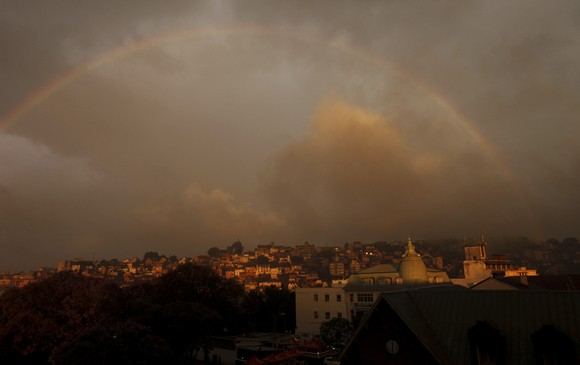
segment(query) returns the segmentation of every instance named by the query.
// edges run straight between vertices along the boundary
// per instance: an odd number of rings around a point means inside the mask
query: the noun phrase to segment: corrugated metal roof
[[[534,362],[532,345],[530,335],[546,324],[552,324],[571,337],[576,343],[580,343],[580,292],[530,291],[476,291],[444,290],[434,291],[412,290],[411,291],[387,293],[382,296],[401,317],[415,334],[435,356],[447,364],[465,364],[470,362],[469,345],[467,337],[468,330],[478,321],[488,321],[502,333],[506,341],[506,364],[529,364]]]
[[[576,274],[577,275],[550,275],[519,277],[502,277],[496,278],[497,280],[511,285],[518,289],[550,290],[575,291],[580,289],[580,275]]]

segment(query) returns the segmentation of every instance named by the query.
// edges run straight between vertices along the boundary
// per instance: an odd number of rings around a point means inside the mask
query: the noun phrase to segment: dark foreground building
[[[382,364],[464,365],[469,364],[503,365],[524,364],[566,365],[580,364],[580,292],[538,291],[480,291],[458,290],[409,290],[382,295],[366,317],[341,356],[341,364]]]
[[[566,291],[580,291],[580,275],[576,274],[577,275],[556,275],[534,276],[508,277],[489,277],[471,286],[470,289],[475,290],[543,290]]]

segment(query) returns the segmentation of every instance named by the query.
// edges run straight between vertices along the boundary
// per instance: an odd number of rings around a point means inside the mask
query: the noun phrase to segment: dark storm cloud
[[[0,44],[2,48],[0,81],[5,85],[11,85],[0,89],[0,110],[4,111],[37,86],[50,80],[53,76],[69,67],[71,62],[83,60],[90,57],[93,52],[98,52],[151,31],[147,24],[155,24],[159,18],[175,17],[184,12],[196,10],[193,2],[185,1],[173,1],[171,6],[157,1],[122,2],[110,1],[74,1],[34,2],[11,0],[6,0],[1,2],[0,19]]]
[[[206,28],[229,29],[225,34],[169,41],[106,63],[64,87],[22,117],[12,129],[0,133],[0,269],[50,264],[62,257],[137,255],[148,248],[176,254],[195,254],[240,238],[247,243],[294,240],[341,241],[352,239],[390,239],[411,233],[430,237],[470,235],[482,229],[495,234],[570,235],[578,234],[580,167],[580,6],[576,1],[398,2],[319,1],[315,2],[221,1],[59,1],[45,2],[3,1],[0,10],[0,115],[6,114],[17,102],[68,69],[131,42],[184,29]],[[466,119],[497,149],[501,161],[465,131]],[[452,115],[434,99],[432,93],[446,100],[462,116]],[[260,35],[244,35],[240,25],[254,25],[263,30]]]
[[[498,172],[493,162],[483,158],[477,149],[469,148],[455,154],[440,150],[420,151],[412,147],[409,136],[405,136],[396,126],[396,121],[388,121],[379,115],[341,102],[325,103],[316,114],[312,128],[304,140],[290,145],[273,161],[266,188],[270,198],[289,220],[291,226],[301,227],[301,237],[338,242],[342,240],[378,240],[382,237],[403,236],[411,232],[424,237],[443,236],[452,232],[459,234],[480,230],[483,223],[494,230],[529,229],[533,223],[525,213],[526,206],[507,177]]]

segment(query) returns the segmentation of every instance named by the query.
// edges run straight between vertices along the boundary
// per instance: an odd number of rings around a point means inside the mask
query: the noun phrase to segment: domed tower
[[[416,252],[415,247],[410,237],[409,237],[406,251],[403,257],[400,267],[400,274],[403,279],[403,285],[416,285],[428,283],[427,269],[420,255]]]

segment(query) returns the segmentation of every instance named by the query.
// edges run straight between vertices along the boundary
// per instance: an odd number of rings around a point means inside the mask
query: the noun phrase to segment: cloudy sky
[[[335,244],[353,240],[402,239],[408,234],[423,238],[476,236],[481,230],[495,236],[561,237],[580,234],[580,4],[576,1],[403,2],[399,1],[108,1],[69,0],[47,1],[0,0],[0,270],[28,269],[73,257],[119,257],[141,255],[146,249],[181,255],[201,254],[212,246],[223,246],[239,239],[249,246],[265,242]]]

